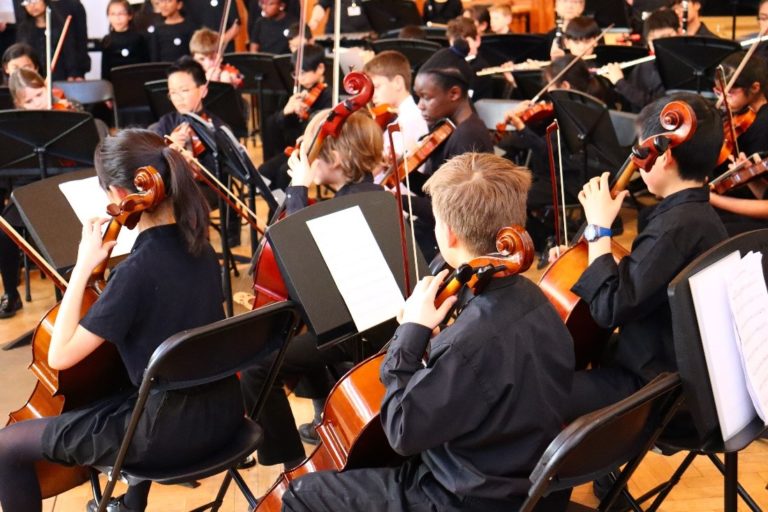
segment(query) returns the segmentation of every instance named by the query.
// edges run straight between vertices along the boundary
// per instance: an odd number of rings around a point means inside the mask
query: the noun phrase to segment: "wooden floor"
[[[722,477],[708,460],[700,459],[695,462],[662,507],[661,511],[717,511],[723,509]],[[26,368],[31,358],[30,350],[28,346],[0,352],[0,411],[11,411],[22,406],[32,390],[34,378]],[[41,280],[37,272],[32,272],[32,302],[25,302],[23,310],[12,319],[0,320],[0,344],[4,344],[34,327],[47,309],[53,304],[54,299],[52,286],[48,280]],[[201,482],[196,489],[178,486],[153,486],[148,511],[165,512],[186,511],[201,505],[214,496],[221,479],[216,477]],[[759,440],[741,454],[739,470],[740,481],[763,508],[768,507],[768,443]],[[667,478],[682,458],[684,454],[668,457],[650,453],[630,483],[630,491],[637,495],[641,494]],[[84,485],[45,502],[44,511],[81,512],[90,498],[89,488]],[[279,466],[254,468],[244,472],[246,480],[257,495],[266,491],[278,476]],[[625,222],[625,233],[618,240],[628,247],[635,234],[634,210],[623,210],[622,215]],[[240,265],[241,278],[235,280],[234,286],[238,299],[246,301],[251,282],[246,274],[247,265]],[[310,401],[291,398],[298,423],[308,422],[312,414]],[[230,488],[223,511],[247,511],[247,504],[240,494]],[[575,489],[573,500],[586,505],[596,505],[597,501],[592,494],[590,485]],[[243,245],[235,251],[245,255],[248,247],[246,234]],[[536,280],[541,271],[532,270],[526,275]],[[237,305],[236,313],[245,311],[246,307]],[[747,510],[741,503],[738,510]]]

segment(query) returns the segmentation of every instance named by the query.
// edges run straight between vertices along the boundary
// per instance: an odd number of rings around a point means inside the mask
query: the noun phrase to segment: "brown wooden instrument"
[[[553,304],[566,325],[573,338],[577,369],[583,368],[595,360],[612,331],[596,324],[589,310],[589,305],[570,290],[579,279],[589,264],[588,244],[582,235],[583,229],[576,236],[577,242],[552,263],[542,276],[538,284],[544,293]],[[689,139],[696,130],[696,119],[695,114],[689,105],[680,101],[673,101],[666,105],[660,115],[661,125],[667,132],[647,138],[634,148],[611,188],[611,194],[614,198],[620,192],[625,190],[634,171],[638,169],[650,170],[658,156],[667,150]],[[614,258],[617,262],[630,253],[619,244],[612,240],[612,250]]]
[[[391,165],[384,173],[384,177],[381,182],[382,185],[389,188],[395,188],[399,181],[404,180],[409,173],[419,168],[440,145],[455,131],[456,127],[451,120],[446,118],[439,121],[434,129],[428,134],[422,138],[417,149],[404,158],[400,157],[395,165]]]
[[[48,365],[48,352],[59,303],[46,313],[33,334],[32,349],[33,359],[29,368],[37,378],[37,382],[29,399],[23,407],[10,413],[8,424],[36,418],[57,416],[105,397],[130,384],[126,371],[115,346],[110,343],[102,343],[92,354],[68,370],[55,370]],[[122,226],[135,227],[143,210],[150,208],[160,203],[165,196],[162,178],[153,167],[144,167],[137,170],[134,183],[140,192],[126,196],[119,205],[109,204],[108,213],[113,217],[103,237],[104,243],[116,240]],[[45,461],[37,464],[37,473],[43,498],[54,496],[87,481],[89,474],[88,468],[64,466]],[[109,261],[107,257],[93,272],[88,286],[85,291],[81,313],[82,318],[96,300],[105,283],[104,274]],[[21,248],[31,256],[63,291],[66,287],[66,283],[28,244],[6,223],[0,226]]]
[[[710,182],[710,189],[719,195],[747,184],[752,180],[761,176],[765,176],[768,171],[768,161],[760,161],[756,162],[746,161],[743,164],[729,170]]]

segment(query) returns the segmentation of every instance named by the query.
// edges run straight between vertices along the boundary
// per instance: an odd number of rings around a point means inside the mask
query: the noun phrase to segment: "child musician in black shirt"
[[[692,138],[658,156],[652,167],[640,170],[641,177],[651,193],[664,199],[654,208],[632,246],[631,253],[617,264],[611,252],[611,225],[618,214],[627,192],[619,193],[615,199],[610,198],[608,172],[587,182],[579,196],[592,234],[589,238],[589,266],[571,290],[586,301],[597,324],[606,328],[620,327],[613,360],[603,362],[600,368],[576,372],[572,394],[569,400],[571,419],[623,399],[663,372],[676,371],[677,365],[673,346],[671,316],[667,295],[667,285],[695,257],[727,238],[724,226],[709,203],[709,190],[705,183],[716,161],[723,136],[720,117],[715,109],[698,95],[685,93],[663,98],[649,105],[640,113],[641,140],[666,131],[660,125],[659,114],[669,101],[680,100],[689,104],[695,113],[697,125]],[[557,257],[553,249],[549,257]]]
[[[452,297],[436,309],[435,296],[448,271],[421,280],[398,317],[400,325],[392,339],[379,373],[386,390],[381,406],[381,420],[388,442],[396,452],[410,459],[396,467],[316,472],[293,481],[283,497],[283,510],[293,512],[355,510],[374,512],[396,510],[482,511],[487,512],[517,510],[530,488],[529,474],[546,447],[562,428],[562,407],[570,389],[574,361],[572,341],[552,306],[535,285],[519,274],[493,278],[482,292],[465,300],[454,323],[434,334],[455,301]],[[436,238],[446,262],[455,267],[494,251],[495,235],[500,228],[525,222],[525,200],[530,179],[528,171],[494,155],[469,153],[450,159],[424,186],[433,199]]]
[[[484,123],[475,112],[469,97],[469,90],[476,75],[465,59],[468,54],[468,44],[460,38],[452,47],[440,50],[427,60],[420,68],[414,82],[414,91],[419,98],[418,105],[427,124],[432,127],[442,120],[447,119],[455,125],[456,129],[429,157],[422,168],[423,172],[413,172],[410,176],[411,189],[415,194],[421,194],[421,188],[426,178],[434,174],[444,162],[455,156],[468,152],[493,152],[493,144]],[[413,214],[417,217],[416,234],[419,245],[428,261],[437,254],[433,233],[434,223],[430,199],[421,195],[412,198]],[[405,200],[403,205],[407,210],[407,204]]]
[[[154,350],[170,335],[223,319],[220,270],[215,253],[208,242],[208,211],[184,158],[164,143],[162,138],[146,130],[122,130],[117,136],[107,138],[95,153],[96,172],[111,201],[116,202],[135,191],[134,174],[139,167],[151,165],[161,174],[168,197],[155,208],[144,212],[138,224],[139,235],[130,255],[112,271],[107,286],[82,319],[84,291],[93,269],[106,258],[111,245],[102,243],[101,228],[106,219],[95,219],[85,223],[76,262],[54,324],[47,361],[53,369],[64,370],[74,366],[106,341],[115,345],[134,387],[96,403],[55,416],[18,422],[0,430],[0,503],[4,511],[42,511],[39,483],[34,463],[45,459],[67,465],[109,465],[113,464],[137,396],[138,384]],[[171,461],[175,464],[193,463],[207,457],[228,442],[242,420],[243,408],[237,379],[233,377],[186,392],[166,391],[150,396],[125,464],[161,467]],[[151,480],[131,486],[119,504],[110,504],[110,510],[145,510]]]
[[[110,32],[102,39],[102,59],[101,70],[103,79],[109,80],[112,67],[149,62],[150,58],[148,44],[145,36],[133,28],[133,11],[130,4],[127,0],[110,0],[107,6],[107,15],[109,20]]]
[[[277,54],[285,54],[290,53],[288,31],[292,24],[297,22],[296,18],[286,12],[286,4],[284,0],[258,0],[257,4],[261,9],[261,16],[255,18],[253,22],[249,24],[250,51]],[[252,13],[256,7],[251,5]]]
[[[156,62],[173,62],[184,56],[189,55],[189,42],[197,26],[182,14],[183,2],[179,0],[166,0],[159,3],[160,13],[164,19],[164,23],[156,26],[151,38],[150,51],[152,60]]]
[[[373,171],[380,165],[383,145],[381,129],[371,117],[362,112],[353,113],[343,123],[338,137],[327,137],[315,161],[309,164],[306,155],[311,141],[327,118],[328,109],[318,112],[309,123],[299,150],[295,150],[289,160],[293,182],[286,188],[285,211],[288,216],[308,206],[308,187],[314,183],[327,185],[337,190],[335,197],[364,192],[381,191],[381,187],[373,183]],[[309,333],[292,338],[287,350],[281,369],[281,376],[299,376],[302,380],[303,397],[312,399],[315,405],[315,413],[318,420],[325,400],[333,384],[328,376],[327,365],[353,360],[352,344],[344,342],[322,350],[318,349],[316,338]],[[298,430],[282,385],[283,379],[279,378],[269,394],[261,419],[266,438],[258,453],[259,463],[266,465],[284,463],[289,469],[303,460],[304,450],[299,433],[311,442],[314,431],[312,424],[304,424]],[[241,373],[241,380],[247,410],[254,406],[272,361],[266,363]]]
[[[46,56],[46,9],[49,0],[32,0],[23,4],[17,30],[17,42],[27,44],[33,48],[36,55],[41,56]],[[63,41],[60,56],[53,74],[53,80],[65,80],[71,78],[83,77],[86,70],[82,70],[84,63],[78,63],[78,45],[74,35],[70,33]],[[51,18],[51,39],[53,47],[51,51],[53,52],[62,32],[67,12],[65,8],[66,4],[53,3]],[[45,64],[41,63],[40,74],[46,77],[49,71],[45,68]]]

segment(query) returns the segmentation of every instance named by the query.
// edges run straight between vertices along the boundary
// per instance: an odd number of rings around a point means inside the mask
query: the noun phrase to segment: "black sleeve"
[[[305,208],[309,204],[308,195],[308,188],[304,186],[288,186],[285,191],[286,192],[285,205],[286,214],[290,215]]]
[[[114,65],[112,59],[112,54],[108,47],[110,39],[110,36],[105,36],[102,40],[101,44],[102,48],[101,69],[101,78],[104,80],[110,80],[110,71]]]
[[[263,17],[258,17],[260,18],[256,19],[252,25],[248,35],[249,37],[249,42],[252,43],[259,44],[261,49],[264,45],[260,40],[261,32],[261,28]]]
[[[119,346],[124,343],[134,322],[134,314],[140,310],[139,304],[145,299],[142,294],[140,280],[118,265],[112,274],[105,289],[80,323],[84,327],[89,331]]]

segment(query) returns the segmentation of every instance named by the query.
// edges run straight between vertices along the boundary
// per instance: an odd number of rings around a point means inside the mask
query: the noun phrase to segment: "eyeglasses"
[[[197,89],[181,89],[179,90],[169,90],[168,95],[168,97],[172,99],[174,97],[185,96],[195,91]]]

